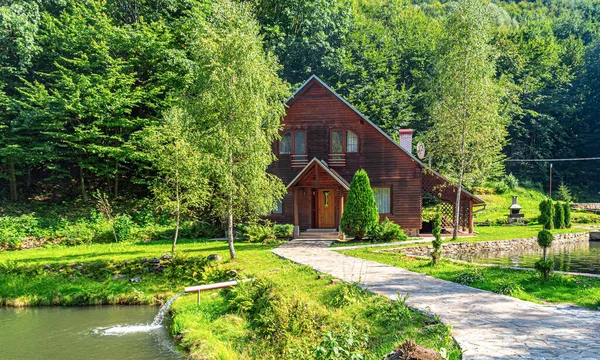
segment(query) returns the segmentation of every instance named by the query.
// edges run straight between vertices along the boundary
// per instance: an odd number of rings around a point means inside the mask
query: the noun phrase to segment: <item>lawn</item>
[[[177,341],[196,359],[273,359],[314,359],[318,351],[325,354],[339,347],[369,359],[379,359],[405,339],[414,339],[417,343],[447,352],[449,359],[460,359],[460,351],[451,338],[447,327],[435,320],[406,308],[402,302],[393,302],[325,276],[320,276],[308,267],[297,265],[273,255],[270,250],[278,244],[237,243],[238,258],[234,261],[228,261],[228,251],[226,242],[186,240],[180,243],[177,258],[161,261],[162,273],[149,272],[141,265],[150,263],[142,259],[159,258],[171,249],[168,240],[137,244],[104,244],[70,247],[55,247],[0,253],[0,303],[16,306],[28,305],[155,304],[161,303],[186,286],[224,280],[232,275],[229,270],[237,270],[236,278],[254,277],[259,280],[228,290],[220,290],[203,293],[200,306],[196,304],[196,295],[183,295],[172,306],[173,323],[171,328]],[[220,254],[225,260],[207,263],[208,254]],[[131,282],[130,277],[139,277],[140,282]],[[321,359],[335,358],[322,355]]]
[[[452,261],[445,259],[436,266],[432,266],[428,259],[418,258],[407,256],[401,253],[385,252],[376,252],[380,249],[360,249],[343,251],[345,254],[386,264],[421,273],[441,279],[463,283],[469,286],[485,290],[501,293],[521,299],[541,303],[563,303],[576,305],[594,309],[600,307],[600,279],[586,277],[555,274],[551,279],[545,282],[541,280],[535,272],[507,269],[496,267],[489,267]]]

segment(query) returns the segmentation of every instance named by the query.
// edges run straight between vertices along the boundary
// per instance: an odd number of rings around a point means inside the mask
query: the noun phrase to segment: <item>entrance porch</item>
[[[313,158],[287,187],[288,191],[293,195],[293,222],[295,227],[299,230],[318,229],[327,230],[338,230],[344,207],[344,201],[347,195],[349,188],[349,184],[334,170],[330,168],[323,161]]]

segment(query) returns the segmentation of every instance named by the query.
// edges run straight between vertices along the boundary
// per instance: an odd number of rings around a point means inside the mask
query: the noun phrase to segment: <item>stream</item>
[[[168,306],[159,309],[149,306],[94,306],[92,307],[67,307],[17,308],[0,308],[0,358],[4,360],[56,360],[94,359],[142,360],[155,359],[174,360],[183,358],[177,351],[163,324]]]

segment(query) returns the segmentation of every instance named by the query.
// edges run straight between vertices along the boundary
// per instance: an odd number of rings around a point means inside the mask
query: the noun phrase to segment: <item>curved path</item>
[[[304,264],[348,282],[356,282],[369,291],[394,299],[401,295],[409,294],[407,305],[422,311],[434,313],[445,323],[453,326],[452,334],[462,348],[464,359],[600,359],[600,313],[579,308],[541,305],[431,277],[399,268],[341,254],[328,248],[332,241],[306,240],[293,240],[272,251],[278,255],[297,263]]]

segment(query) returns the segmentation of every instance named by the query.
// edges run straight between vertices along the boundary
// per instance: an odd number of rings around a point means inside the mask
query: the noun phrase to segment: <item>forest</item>
[[[274,91],[281,103],[311,74],[316,74],[393,137],[400,128],[415,128],[416,140],[427,140],[440,77],[438,61],[444,58],[444,21],[453,2],[429,0],[241,0],[249,21],[257,26],[258,32],[234,19],[214,22],[216,8],[227,3],[196,0],[0,0],[0,199],[10,201],[88,199],[97,189],[114,197],[142,198],[149,196],[157,179],[156,161],[148,155],[148,130],[168,123],[168,112],[193,91],[195,78],[202,76],[204,56],[193,49],[212,46],[208,42],[191,46],[204,34],[193,30],[199,22],[207,21],[206,35],[233,29],[227,33],[259,38],[265,53],[274,55],[273,65],[285,89]],[[600,2],[590,0],[495,1],[488,4],[490,62],[498,98],[498,112],[508,126],[502,155],[508,159],[585,158],[600,155]],[[594,201],[600,190],[600,168],[598,161],[554,163],[554,188],[565,183],[580,201]],[[547,189],[549,179],[548,162],[502,162],[504,166],[495,167],[465,187],[471,188],[512,173],[523,183]],[[444,159],[433,157],[433,168],[444,169]]]

